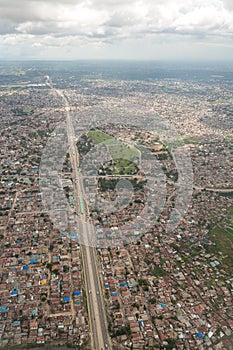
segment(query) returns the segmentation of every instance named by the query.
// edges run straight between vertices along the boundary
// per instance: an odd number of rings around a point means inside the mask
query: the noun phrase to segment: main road
[[[104,302],[98,268],[98,259],[96,254],[95,241],[95,232],[93,224],[89,220],[89,215],[88,206],[85,202],[85,190],[83,185],[82,176],[80,176],[79,163],[79,154],[76,145],[76,139],[70,112],[69,102],[61,90],[54,88],[48,75],[46,78],[46,85],[55,91],[64,101],[66,113],[66,126],[71,160],[73,172],[75,205],[79,214],[79,228],[80,244],[81,250],[86,290],[91,340],[91,349],[96,350],[112,349],[110,338],[108,333],[107,320]]]

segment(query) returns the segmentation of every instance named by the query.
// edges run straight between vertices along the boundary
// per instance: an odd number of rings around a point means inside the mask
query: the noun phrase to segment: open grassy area
[[[187,138],[183,138],[184,145],[185,144],[198,144],[199,142],[200,141],[196,138],[194,137],[185,137]]]
[[[125,144],[114,144],[116,145],[111,145],[109,146],[109,150],[111,154],[113,159],[122,159],[132,161],[132,162],[138,159],[139,157],[139,152],[137,149]]]
[[[95,144],[101,143],[107,141],[114,140],[114,138],[105,133],[98,130],[94,130],[96,131],[90,131],[88,134],[88,136],[93,142]]]
[[[90,131],[87,136],[92,140],[94,144],[103,143],[103,142],[109,145],[109,151],[111,154],[113,159],[126,159],[130,161],[134,161],[138,159],[139,157],[139,151],[135,148],[129,145],[122,143],[118,142],[115,138],[101,131],[97,130],[93,131]]]
[[[106,174],[111,175],[131,175],[136,173],[138,169],[136,164],[126,159],[119,158],[121,159],[114,159],[114,161],[108,163],[109,166],[105,169]]]
[[[228,256],[224,258],[222,262],[227,270],[231,270],[233,273],[233,253],[232,255],[233,249],[233,228],[232,213],[233,209],[232,207],[229,211],[229,215],[227,219],[221,224],[219,224],[212,229],[209,233],[209,236],[212,242],[214,242],[217,246],[213,246],[210,250],[214,252],[221,251],[224,255]]]
[[[210,234],[210,238],[215,241],[215,242],[220,249],[223,253],[228,253],[231,251],[232,254],[233,242],[233,233],[229,230],[225,228],[218,226],[215,227],[215,228],[211,230]]]

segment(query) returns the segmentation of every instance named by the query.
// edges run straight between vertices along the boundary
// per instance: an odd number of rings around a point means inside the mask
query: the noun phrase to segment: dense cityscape
[[[90,306],[92,302],[103,303],[104,319],[108,333],[101,348],[108,349],[200,349],[229,350],[233,348],[233,312],[232,305],[233,279],[232,162],[232,88],[233,72],[228,68],[212,67],[208,69],[194,68],[175,70],[152,65],[144,71],[138,62],[131,65],[124,63],[66,63],[36,62],[15,63],[0,63],[0,114],[1,118],[0,147],[1,166],[0,177],[0,349],[29,349],[33,346],[63,346],[90,350],[97,317],[91,314]],[[45,206],[41,188],[40,165],[47,142],[55,135],[57,126],[67,120],[67,115],[75,125],[75,150],[69,145],[63,166],[61,182],[70,210],[93,225],[97,239],[94,251],[99,286],[96,293],[87,287],[83,242],[79,242],[80,230],[58,230]],[[95,111],[105,105],[115,107],[129,104],[137,111],[139,105],[146,115],[148,110],[176,130],[180,143],[190,156],[193,174],[191,199],[184,212],[180,211],[180,222],[168,233],[166,226],[179,197],[178,193],[181,174],[169,146],[162,138],[159,130],[139,129],[131,116],[128,125],[112,116],[104,124]],[[146,175],[140,167],[141,152],[137,144],[147,149],[160,164],[165,181],[166,193],[157,218],[140,231],[140,223],[133,231],[133,239],[116,241],[131,221],[143,219],[143,210],[149,197],[146,191]],[[130,203],[117,211],[104,212],[95,207],[95,193],[110,203],[116,201],[116,183],[124,178],[131,182],[134,193]],[[95,176],[85,165],[87,154],[100,144],[115,152],[113,161],[106,161]],[[79,117],[83,113],[86,130],[78,125]],[[122,142],[121,151],[114,149],[114,139]],[[95,120],[86,118],[90,110],[94,110]],[[76,177],[81,168],[87,173],[80,175],[78,187]],[[91,162],[101,162],[102,153]],[[89,200],[81,200],[85,193]]]

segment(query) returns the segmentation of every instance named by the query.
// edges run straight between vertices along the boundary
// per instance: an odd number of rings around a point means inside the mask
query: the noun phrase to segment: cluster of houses
[[[148,225],[148,233],[142,236],[139,225],[135,229],[133,239],[129,244],[99,248],[100,274],[108,315],[108,323],[113,345],[135,349],[167,347],[182,349],[205,349],[210,346],[213,350],[230,348],[233,327],[232,302],[233,283],[232,270],[225,265],[232,258],[220,250],[222,241],[217,247],[209,233],[212,226],[224,222],[229,231],[228,213],[232,205],[230,196],[222,194],[216,190],[231,187],[232,179],[231,141],[228,130],[201,122],[214,116],[216,121],[216,108],[209,103],[211,92],[199,96],[204,87],[194,83],[172,81],[143,84],[144,83],[114,82],[114,90],[109,90],[112,81],[98,81],[88,85],[87,97],[81,99],[79,90],[67,90],[66,95],[72,103],[71,109],[74,113],[80,106],[80,101],[84,101],[85,106],[111,99],[115,102],[114,93],[121,88],[125,91],[129,88],[131,101],[142,103],[173,122],[177,130],[186,137],[185,141],[189,146],[194,173],[194,186],[192,200],[174,231],[168,234],[166,230],[166,224],[176,199],[174,189],[177,176],[174,163],[155,136],[123,128],[117,136],[131,143],[140,138],[144,145],[156,153],[164,166],[163,170],[167,177],[167,205],[161,203],[161,214],[154,226]],[[17,90],[6,87],[0,91],[1,130],[0,135],[0,266],[0,348],[8,348],[12,345],[23,346],[27,344],[73,344],[85,347],[90,335],[82,270],[80,247],[77,240],[78,233],[58,229],[54,227],[47,212],[43,209],[39,175],[41,157],[48,138],[55,127],[64,117],[64,108],[60,99],[40,86]],[[100,240],[102,228],[109,228],[109,235],[114,235],[122,224],[139,217],[145,200],[141,187],[130,210],[99,218],[101,213],[92,211],[92,215]],[[71,167],[67,158],[62,186],[69,189],[68,199],[70,206],[74,207],[72,192]],[[153,98],[145,93],[148,87],[156,93]],[[114,200],[114,191],[109,191],[109,201]],[[226,118],[230,118],[229,110],[221,109],[221,113],[226,113]],[[166,89],[173,91],[179,90],[179,94],[168,93]],[[190,88],[193,92],[190,97]],[[229,97],[226,91],[225,98]]]

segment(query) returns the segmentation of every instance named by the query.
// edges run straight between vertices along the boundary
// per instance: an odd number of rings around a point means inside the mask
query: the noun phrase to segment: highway
[[[85,191],[79,168],[79,154],[76,145],[76,139],[71,117],[70,114],[69,102],[61,90],[55,89],[52,84],[51,80],[47,75],[45,84],[55,91],[63,100],[65,105],[67,132],[73,174],[74,188],[74,198],[76,206],[76,212],[79,213],[79,219],[80,221],[78,230],[80,239],[80,244],[82,256],[83,269],[85,281],[88,311],[91,341],[91,349],[98,350],[112,349],[110,338],[108,333],[107,320],[104,302],[98,269],[98,259],[96,254],[95,241],[95,233],[94,226],[88,220],[89,216],[88,207],[85,202]]]

